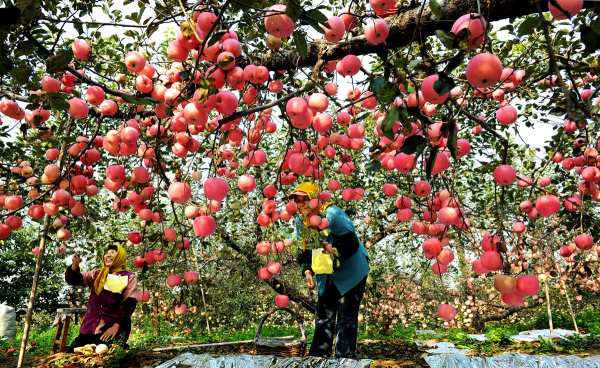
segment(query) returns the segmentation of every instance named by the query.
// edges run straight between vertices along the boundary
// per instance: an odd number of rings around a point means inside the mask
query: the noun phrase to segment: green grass
[[[27,350],[26,355],[46,355],[50,352],[57,329],[57,327],[45,326],[47,327],[35,328],[30,331],[29,337],[29,341],[34,343],[32,347]],[[0,340],[0,350],[4,350],[8,348],[13,348],[17,349],[20,348],[23,332],[22,326],[19,326],[16,338],[10,341],[4,340]],[[67,342],[67,346],[78,336],[80,324],[75,325],[71,325],[68,333]],[[17,352],[6,354],[9,355],[18,355],[18,350]]]
[[[380,330],[375,326],[367,331],[361,326],[357,340],[400,340],[409,343],[431,339],[439,340],[442,338],[453,343],[459,347],[467,348],[483,353],[516,345],[511,337],[521,331],[548,328],[548,314],[540,313],[526,324],[489,323],[486,327],[485,333],[488,341],[479,341],[469,338],[467,330],[455,329],[441,329],[437,332],[445,336],[422,334],[417,336],[415,325],[407,328],[397,324],[388,330]],[[257,329],[257,325],[249,325],[246,329],[235,331],[207,331],[199,326],[184,334],[183,338],[172,340],[172,336],[183,335],[176,331],[177,326],[165,321],[161,321],[161,336],[156,336],[154,329],[144,333],[132,333],[129,342],[131,349],[146,349],[167,344],[210,343],[253,340]],[[600,311],[586,309],[575,315],[579,327],[590,332],[593,336],[586,338],[574,337],[567,341],[550,342],[545,340],[541,342],[541,352],[555,352],[576,351],[600,344]],[[27,355],[47,355],[50,351],[56,331],[56,327],[51,327],[47,323],[34,325],[34,329],[30,333],[30,340],[36,344],[27,351]],[[298,327],[269,324],[262,327],[261,337],[277,337],[288,336],[301,337]],[[554,328],[573,328],[573,322],[569,315],[553,311]],[[11,348],[18,349],[22,336],[22,325],[17,336],[13,341],[0,341],[0,351]],[[71,343],[78,334],[80,324],[72,324],[68,335],[67,344]],[[310,319],[305,326],[308,341],[311,341],[314,331],[314,322]],[[6,355],[18,355],[17,350]],[[518,345],[527,348],[527,344]]]

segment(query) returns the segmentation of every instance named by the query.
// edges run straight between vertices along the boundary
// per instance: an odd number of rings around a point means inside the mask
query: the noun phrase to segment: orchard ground
[[[573,335],[568,341],[558,338],[529,343],[517,343],[509,338],[519,330],[538,329],[549,326],[547,316],[532,314],[530,322],[526,324],[515,324],[509,328],[499,325],[490,325],[485,333],[487,341],[479,341],[469,338],[466,332],[458,329],[444,329],[436,331],[442,335],[417,333],[415,328],[400,328],[396,326],[382,334],[376,327],[366,331],[364,325],[360,328],[357,358],[374,360],[372,367],[418,367],[427,366],[422,357],[428,356],[425,350],[432,348],[434,342],[450,341],[459,348],[473,350],[471,356],[483,356],[488,357],[509,352],[515,352],[533,355],[575,355],[581,357],[600,356],[600,312],[587,310],[579,314],[577,320],[583,332],[591,332],[591,337],[579,338]],[[255,354],[252,343],[243,343],[231,345],[153,352],[152,349],[181,345],[252,340],[256,331],[251,328],[241,333],[225,330],[208,333],[204,332],[185,331],[181,333],[175,332],[174,325],[163,323],[162,336],[158,336],[150,330],[143,333],[137,333],[132,336],[131,347],[127,352],[116,347],[100,357],[81,358],[74,355],[61,353],[49,356],[48,352],[56,329],[33,330],[32,336],[35,346],[27,355],[24,362],[27,367],[38,368],[45,366],[49,368],[69,366],[84,367],[132,367],[136,368],[153,367],[184,352],[220,354]],[[270,325],[263,329],[261,337],[300,336],[296,327],[292,326],[285,327]],[[17,355],[15,351],[7,353],[5,349],[18,348],[18,344],[5,343],[1,346],[0,367],[11,367],[16,365]],[[568,316],[555,313],[555,328],[574,328]],[[418,347],[416,341],[427,341],[429,346]],[[308,340],[311,340],[313,330],[310,326],[307,330]],[[72,340],[76,335],[76,324],[69,335]]]

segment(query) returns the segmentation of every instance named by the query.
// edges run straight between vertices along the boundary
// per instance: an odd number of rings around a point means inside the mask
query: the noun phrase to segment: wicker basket
[[[263,317],[260,322],[254,339],[256,353],[260,355],[271,355],[281,357],[301,357],[305,356],[307,343],[306,335],[302,320],[291,310],[287,308],[274,308]],[[265,321],[270,315],[279,310],[284,310],[290,313],[296,320],[302,335],[302,339],[290,338],[260,338],[260,332]]]

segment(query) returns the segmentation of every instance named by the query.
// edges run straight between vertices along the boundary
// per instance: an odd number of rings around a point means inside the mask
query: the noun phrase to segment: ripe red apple
[[[516,278],[516,282],[517,280],[516,290],[521,293],[525,295],[536,295],[540,287],[538,277],[531,275],[523,275]]]
[[[136,300],[141,303],[143,303],[147,302],[150,298],[150,294],[148,291],[144,290],[145,291],[139,291],[136,295]]]
[[[439,95],[434,89],[434,83],[439,80],[438,74],[429,76],[423,81],[421,89],[422,94],[425,101],[434,104],[440,104],[446,101],[448,97],[448,93],[442,94],[444,95]]]
[[[467,79],[474,87],[482,89],[489,87],[497,83],[501,77],[503,68],[500,59],[494,55],[489,53],[481,53],[472,58],[467,64],[466,73]]]
[[[336,42],[340,41],[343,37],[345,32],[346,27],[344,22],[341,18],[336,16],[331,16],[333,17],[329,17],[325,24],[326,24],[330,27],[322,26],[325,35],[324,36],[327,41],[332,42]]]
[[[72,46],[72,50],[76,58],[82,60],[87,60],[89,56],[91,49],[89,45],[85,40],[81,39],[78,39],[73,42]]]
[[[264,19],[264,23],[265,27],[270,34],[275,37],[280,38],[285,38],[290,36],[294,31],[295,27],[294,23],[290,17],[285,14],[286,10],[286,5],[272,5],[269,9]]]
[[[513,184],[516,178],[516,172],[512,166],[508,165],[499,165],[494,171],[494,179],[498,184],[503,186]]]
[[[518,306],[522,304],[523,303],[524,295],[517,290],[507,293],[503,293],[502,295],[502,299],[505,304],[514,306]]]
[[[289,297],[286,295],[277,295],[275,299],[276,305],[281,308],[286,308],[289,304]]]
[[[184,276],[184,279],[186,283],[191,285],[195,284],[198,280],[198,275],[196,272],[192,271],[187,271]]]
[[[145,264],[144,258],[140,256],[136,256],[134,262],[137,268],[143,268]]]
[[[576,16],[581,10],[583,6],[583,0],[557,0],[556,2],[566,11],[570,12],[571,18]],[[560,20],[568,19],[568,16],[552,4],[552,2],[548,0],[548,7],[551,14],[555,19]]]
[[[587,234],[581,234],[576,237],[575,241],[576,247],[582,250],[589,250],[593,247],[594,243],[593,237]]]
[[[260,279],[264,280],[268,280],[271,276],[271,274],[266,267],[263,267],[258,270],[258,275]]]
[[[124,60],[126,66],[130,71],[134,73],[138,73],[142,71],[146,64],[146,60],[144,56],[140,53],[136,51],[130,51],[126,56]]]
[[[178,315],[182,315],[186,313],[187,311],[187,307],[185,304],[181,304],[179,305],[175,305],[173,309],[175,314]]]
[[[497,110],[496,115],[498,122],[499,122],[503,125],[509,125],[517,121],[518,115],[517,111],[515,107],[509,105],[501,108]]]
[[[482,264],[480,259],[479,259],[472,262],[472,268],[474,272],[478,275],[486,274],[490,272],[490,270],[484,267]]]
[[[487,22],[483,17],[479,17],[479,14],[475,13],[469,13],[471,14],[466,14],[458,18],[455,22],[452,27],[451,32],[457,35],[461,29],[467,28],[470,32],[469,46],[465,50],[471,50],[478,47],[483,43],[484,39],[484,27],[487,27]]]
[[[181,276],[177,274],[173,275],[172,275],[167,278],[167,282],[168,286],[172,288],[181,284],[182,280]]]
[[[456,308],[451,305],[447,304],[439,304],[437,312],[439,317],[447,321],[449,321],[455,318],[457,314]]]
[[[367,21],[367,24],[364,29],[364,34],[367,41],[373,44],[379,44],[385,41],[389,34],[389,28],[387,24],[384,19],[375,18]]]

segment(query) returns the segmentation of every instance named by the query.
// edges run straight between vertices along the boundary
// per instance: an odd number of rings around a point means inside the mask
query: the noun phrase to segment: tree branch
[[[265,282],[279,294],[287,295],[292,300],[302,305],[311,313],[315,314],[316,304],[316,298],[312,295],[308,295],[302,292],[282,278],[277,276],[273,276]],[[248,261],[254,265],[259,265],[260,260],[256,258],[253,253],[247,254],[244,253],[241,246],[234,240],[231,237],[224,229],[219,228],[220,235],[222,236],[225,243],[227,245],[245,257]]]

